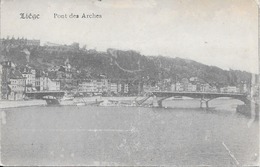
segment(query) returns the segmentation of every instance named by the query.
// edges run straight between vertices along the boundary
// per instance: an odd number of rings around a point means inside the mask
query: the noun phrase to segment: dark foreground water
[[[258,164],[259,146],[259,129],[258,122],[239,114],[235,113],[235,106],[241,102],[234,100],[216,100],[209,103],[213,108],[207,111],[199,108],[199,102],[195,100],[171,100],[164,103],[168,109],[132,107],[101,107],[81,106],[77,107],[73,106],[53,107],[27,107],[1,110],[2,123],[1,124],[1,160],[4,165],[119,165],[174,165],[181,166],[190,165],[194,166],[199,165],[227,166],[254,165]]]

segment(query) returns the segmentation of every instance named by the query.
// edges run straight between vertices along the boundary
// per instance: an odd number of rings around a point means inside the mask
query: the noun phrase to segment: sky
[[[258,73],[258,21],[257,4],[255,0],[54,0],[1,0],[1,38],[9,36],[20,37],[24,37],[28,39],[40,39],[42,44],[48,41],[53,43],[62,44],[70,44],[74,42],[79,42],[81,46],[86,45],[88,49],[95,49],[99,51],[105,51],[109,48],[125,50],[134,50],[138,51],[143,55],[160,55],[170,57],[179,57],[194,60],[209,65],[213,65],[225,69],[244,70],[250,72]],[[40,18],[35,20],[29,19],[20,19],[20,13],[26,13],[39,14]],[[81,18],[83,12],[86,15],[91,14],[102,15],[102,18]],[[58,16],[66,14],[68,18],[62,19],[63,18],[54,18],[55,12]],[[71,12],[75,15],[79,15],[80,18],[69,18]]]

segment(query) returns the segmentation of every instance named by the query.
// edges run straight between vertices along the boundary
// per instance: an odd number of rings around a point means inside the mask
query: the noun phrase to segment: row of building
[[[48,69],[51,71],[44,71],[33,68],[29,65],[23,66],[17,66],[10,61],[5,61],[0,63],[0,79],[1,87],[0,91],[1,95],[1,99],[12,100],[20,100],[24,98],[26,92],[45,91],[54,91],[67,90],[64,86],[66,82],[71,81],[76,81],[76,89],[72,90],[75,92],[86,93],[94,93],[117,94],[127,94],[129,91],[127,83],[110,80],[105,78],[93,79],[79,79],[79,80],[72,78],[72,74],[71,67],[69,63],[67,63],[63,66],[59,66],[58,70],[54,70]]]
[[[20,100],[24,98],[25,92],[40,91],[47,90],[56,91],[60,90],[60,82],[57,80],[51,79],[47,76],[48,75],[44,76],[37,75],[38,71],[29,66],[18,67],[13,63],[10,61],[5,61],[0,63],[0,79],[1,87],[0,91],[1,95],[0,99],[13,100]]]
[[[79,92],[96,93],[115,94],[127,94],[129,91],[129,87],[128,83],[124,83],[110,80],[106,79],[87,79],[89,80],[85,80],[78,84],[78,90]]]
[[[80,46],[79,48],[79,43],[77,43],[75,42],[70,45],[65,45],[57,44],[49,42],[47,42],[43,45],[43,49],[44,48],[49,51],[64,51],[75,50],[79,50]]]
[[[33,39],[21,38],[18,37],[18,38],[11,37],[13,38],[6,37],[8,38],[1,38],[0,41],[2,46],[7,47],[16,47],[20,46],[21,47],[25,46],[32,47],[37,47],[41,45],[41,41],[37,39]],[[75,42],[70,45],[65,45],[57,44],[49,42],[45,42],[42,47],[49,51],[60,51],[75,50],[79,50],[79,43],[77,43]]]
[[[13,36],[12,38],[6,37],[8,38],[4,38],[0,39],[1,40],[1,44],[4,46],[40,46],[40,40],[31,39],[23,38],[19,38],[19,36],[16,40]]]
[[[78,71],[70,65],[67,59],[63,65],[59,66],[54,66],[45,70],[38,70],[28,65],[24,66],[17,66],[10,61],[1,62],[0,67],[1,99],[14,100],[19,100],[23,98],[26,92],[41,91],[58,91],[62,90],[66,91],[70,90],[71,91],[85,94],[92,93],[98,93],[112,95],[124,95],[129,94],[133,95],[153,91],[157,91],[202,92],[213,92],[236,93],[248,93],[248,89],[245,83],[238,86],[217,87],[216,85],[207,83],[202,81],[198,77],[184,78],[178,81],[173,81],[170,79],[165,79],[152,84],[143,83],[134,83],[130,80],[126,81],[109,79],[105,76],[93,78],[94,77],[86,77],[80,78],[74,77],[81,71]],[[70,82],[71,86],[67,86]]]
[[[217,87],[216,85],[207,83],[203,81],[196,77],[191,77],[190,79],[184,78],[183,78],[179,81],[174,81],[174,82],[169,79],[165,79],[162,81],[158,82],[154,85],[148,85],[144,84],[143,88],[144,92],[155,91],[168,91],[187,92],[213,92],[218,93],[216,92],[223,93],[248,93],[247,83],[246,85],[245,83],[238,85],[240,86],[235,86]]]

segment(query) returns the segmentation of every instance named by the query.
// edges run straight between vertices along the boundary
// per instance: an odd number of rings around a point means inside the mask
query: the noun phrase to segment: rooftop
[[[10,74],[10,79],[24,79],[24,77],[23,77],[21,72],[17,70],[13,70]]]

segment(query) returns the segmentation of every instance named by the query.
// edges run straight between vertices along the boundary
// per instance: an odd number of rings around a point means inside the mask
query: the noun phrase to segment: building
[[[44,71],[37,70],[36,73],[35,83],[35,87],[37,91],[44,91],[48,90],[48,84],[47,86],[48,80],[48,78]]]
[[[103,93],[103,83],[99,78],[96,82],[96,86],[97,92],[101,93],[102,91]]]
[[[176,91],[176,84],[171,84],[171,91]]]
[[[124,92],[125,94],[129,93],[129,84],[127,83],[125,83],[123,87],[124,88]]]
[[[197,85],[190,83],[189,82],[187,91],[192,92],[196,92],[197,89]]]
[[[218,92],[218,90],[216,86],[211,86],[210,89],[211,92]]]
[[[117,87],[117,91],[118,93],[122,93],[123,88],[121,87],[124,86],[120,83],[118,83]]]
[[[144,83],[143,88],[144,92],[157,91],[159,91],[159,87],[157,85],[145,84]],[[128,85],[128,84],[127,83],[127,85]]]
[[[79,49],[79,43],[75,42],[70,45],[68,46],[72,49],[80,50]]]
[[[98,92],[106,93],[104,92],[108,92],[108,87],[109,83],[108,79],[102,78],[104,79],[98,79],[97,82],[98,89],[101,90]]]
[[[31,46],[40,46],[40,40],[27,40],[26,45]]]
[[[109,91],[110,93],[114,93],[117,94],[118,92],[117,83],[115,83],[111,82],[109,85]]]
[[[65,79],[66,77],[66,73],[62,71],[57,71],[56,74],[57,79]]]
[[[95,93],[104,93],[109,91],[109,82],[108,80],[103,78],[104,79],[89,79],[85,80],[78,85],[78,89],[80,92]]]
[[[247,84],[245,82],[243,85],[242,93],[248,93],[248,91]]]
[[[60,68],[60,66],[55,66],[48,68],[48,71],[51,72],[55,72],[59,70]]]
[[[177,81],[175,88],[175,90],[180,92],[183,91],[184,91],[184,87],[182,83],[178,82]]]
[[[183,86],[183,91],[188,91],[189,80],[187,78],[183,78],[181,81],[181,82]]]
[[[200,91],[203,92],[210,92],[210,85],[207,83],[203,83],[205,84],[200,84]]]
[[[54,43],[48,42],[47,42],[43,44],[45,45],[43,46],[49,47],[53,47],[54,46],[55,47],[61,46],[63,45]]]
[[[46,49],[52,51],[50,50],[54,51],[53,50],[59,51],[57,50],[61,51],[76,50],[80,49],[79,48],[79,43],[73,43],[70,45],[64,45],[48,42],[47,41],[44,45],[44,46]]]
[[[33,40],[21,38],[18,37],[16,40],[13,36],[11,39],[9,37],[5,39],[1,39],[1,43],[5,46],[22,46],[20,45],[25,46],[23,45],[32,46],[40,46],[40,40],[34,40],[33,38]]]
[[[226,92],[229,93],[237,93],[238,92],[238,88],[235,86],[227,86],[226,88]]]
[[[71,73],[72,68],[70,64],[67,61],[67,63],[65,62],[66,65],[62,66],[55,66],[51,68],[48,69],[49,72],[54,72],[55,76],[56,74],[57,79],[72,79],[72,71]],[[68,61],[68,60],[69,59],[65,60]]]
[[[47,82],[47,90],[50,91],[59,91],[60,89],[60,81],[54,79],[46,78]]]
[[[36,87],[35,89],[36,83],[35,85],[36,79],[36,70],[28,66],[24,67],[20,67],[20,72],[21,72],[23,77],[26,79],[25,82],[26,89],[24,90],[27,92],[36,91]]]
[[[15,65],[10,61],[3,61],[5,62],[1,62],[2,69],[0,70],[2,71],[1,74],[1,99],[8,99],[8,94],[10,93],[10,89],[8,88],[8,84],[10,81],[10,75],[11,71],[15,68]]]
[[[220,92],[225,93],[235,93],[239,92],[239,88],[238,88],[235,86],[228,86],[226,87],[220,88]]]
[[[23,98],[24,93],[25,89],[25,79],[22,75],[20,71],[16,70],[12,70],[10,74],[10,81],[8,85],[8,86],[10,90],[9,94],[8,95],[8,100],[22,100]]]
[[[3,71],[3,67],[0,63],[0,93],[1,97],[0,95],[0,101],[2,98],[2,81]]]
[[[103,82],[102,87],[102,91],[104,92],[108,92],[108,83],[109,83],[108,79],[101,79],[102,84]]]
[[[197,77],[191,77],[189,80],[189,81],[194,82],[198,82],[199,80],[199,78]]]
[[[84,81],[78,85],[78,91],[81,92],[94,93],[98,92],[97,86],[96,82],[98,81],[90,79]]]

